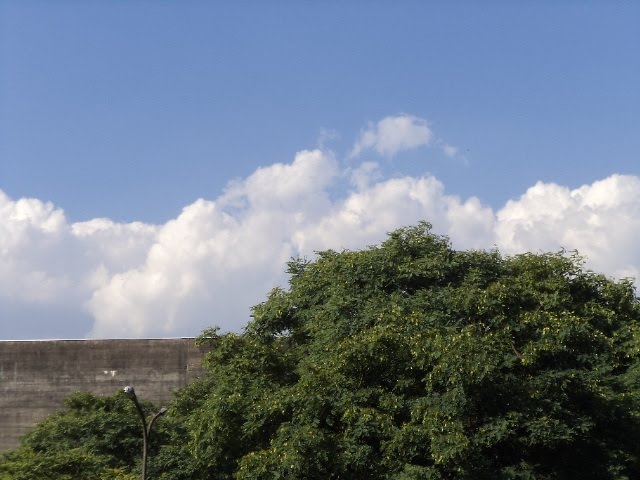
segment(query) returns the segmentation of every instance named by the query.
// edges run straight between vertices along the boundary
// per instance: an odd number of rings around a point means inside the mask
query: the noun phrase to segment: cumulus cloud
[[[70,224],[61,209],[36,199],[12,199],[0,191],[0,318],[7,319],[3,336],[57,336],[128,337],[196,335],[207,326],[218,325],[227,330],[240,330],[248,321],[251,306],[263,300],[270,288],[287,283],[284,271],[287,260],[296,255],[312,256],[317,249],[359,249],[383,240],[387,231],[425,219],[433,223],[435,232],[449,235],[455,248],[491,248],[496,245],[506,254],[576,248],[587,257],[588,267],[617,277],[640,276],[640,252],[635,244],[640,236],[640,177],[614,175],[576,189],[541,181],[496,211],[474,197],[464,199],[447,193],[442,182],[432,176],[383,178],[375,163],[367,162],[345,168],[328,151],[300,151],[291,162],[262,167],[246,178],[231,183],[223,194],[212,200],[200,199],[185,207],[177,217],[160,226],[137,222],[122,224],[104,218]],[[335,187],[346,176],[352,185],[336,197]],[[34,328],[33,315],[42,315],[40,330]],[[15,327],[15,319],[26,319]]]
[[[482,205],[478,199],[470,198],[464,202],[455,196],[446,195],[443,184],[433,176],[415,178],[409,177],[382,180],[365,188],[350,193],[345,198],[334,204],[332,209],[316,222],[296,231],[294,238],[297,249],[304,252],[326,249],[355,249],[378,242],[384,238],[385,233],[403,225],[413,224],[422,219],[427,219],[433,224],[436,231],[449,235],[454,242],[464,248],[478,248],[491,242],[492,236],[493,213],[490,208]]]
[[[83,308],[84,303],[95,289],[101,285],[115,272],[131,268],[142,261],[156,234],[156,227],[140,223],[118,224],[106,219],[97,219],[87,222],[71,224],[66,220],[63,210],[48,202],[27,198],[12,200],[0,190],[0,317],[5,321],[3,338],[15,338],[53,336],[60,337],[81,336],[90,330],[93,320]]]
[[[573,190],[558,184],[538,182],[518,199],[509,201],[497,214],[496,241],[503,251],[511,253],[541,250],[576,249],[587,258],[589,267],[617,277],[634,277],[640,280],[640,251],[637,247],[637,241],[640,237],[640,177],[613,175],[604,179]]]
[[[214,201],[199,200],[185,208],[177,218],[162,226],[142,265],[124,272],[118,272],[92,294],[88,306],[95,320],[92,336],[139,336],[153,332],[157,335],[170,335],[188,329],[196,331],[214,323],[226,329],[239,329],[248,319],[249,307],[263,300],[269,288],[287,282],[283,273],[286,261],[296,255],[312,256],[314,251],[329,248],[357,248],[380,241],[392,229],[428,217],[438,229],[466,247],[477,247],[491,241],[493,213],[474,198],[464,201],[444,193],[444,186],[434,177],[390,179],[359,183],[357,189],[340,199],[331,201],[327,192],[338,173],[336,160],[329,154],[317,150],[300,152],[291,164],[278,164],[259,169],[243,181],[235,181],[222,196]],[[363,165],[362,170],[373,176],[375,165]]]
[[[9,299],[36,302],[47,302],[64,292],[66,281],[58,266],[47,261],[51,254],[58,252],[60,245],[65,243],[65,228],[66,222],[63,211],[54,207],[52,203],[45,203],[35,199],[24,198],[14,202],[0,190],[0,265],[0,279],[3,295]],[[49,262],[48,269],[42,267]]]
[[[359,137],[352,149],[350,156],[354,159],[367,149],[373,149],[381,155],[392,156],[403,150],[408,150],[429,144],[434,134],[426,121],[418,117],[404,114],[402,115],[385,117],[376,124],[371,123],[361,132]]]
[[[358,190],[363,190],[369,187],[371,183],[382,179],[382,175],[380,171],[379,164],[375,162],[364,162],[355,168],[349,170],[350,184]]]
[[[194,334],[206,326],[216,324],[225,329],[239,329],[249,318],[249,307],[261,301],[270,288],[285,282],[283,273],[285,262],[298,252],[291,241],[293,232],[305,225],[315,222],[331,205],[326,189],[338,172],[337,162],[331,154],[317,150],[299,152],[291,164],[276,164],[258,169],[246,179],[233,182],[222,196],[214,201],[199,200],[183,209],[179,216],[160,228],[156,240],[149,250],[143,265],[112,276],[106,284],[96,290],[87,305],[96,321],[91,335],[101,337],[114,335],[141,336],[152,332],[156,335],[165,336],[183,332]]]

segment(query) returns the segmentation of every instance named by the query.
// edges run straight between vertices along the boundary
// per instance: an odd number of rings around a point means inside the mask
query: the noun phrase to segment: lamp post
[[[154,423],[158,417],[166,413],[167,409],[166,407],[162,407],[151,419],[148,424],[144,413],[135,393],[133,386],[126,386],[123,390],[124,395],[133,401],[138,412],[142,424],[143,440],[142,478],[142,480],[146,480],[147,463],[149,442],[149,436]]]

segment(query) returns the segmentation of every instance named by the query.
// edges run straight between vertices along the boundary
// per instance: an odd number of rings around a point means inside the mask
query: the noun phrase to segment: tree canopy
[[[586,479],[625,479],[640,476],[640,305],[631,280],[614,281],[584,268],[581,258],[564,252],[503,256],[497,251],[454,251],[447,239],[433,234],[428,223],[393,231],[385,242],[361,251],[319,252],[315,260],[296,259],[289,263],[290,283],[288,289],[274,289],[264,303],[253,308],[253,319],[242,333],[220,334],[213,328],[198,339],[214,346],[206,361],[208,376],[180,391],[170,409],[179,432],[167,437],[156,458],[159,475],[167,479]],[[102,455],[105,448],[97,445],[91,454]]]
[[[19,448],[0,457],[0,480],[138,480],[142,445],[141,425],[134,404],[120,392],[111,396],[101,397],[84,392],[79,392],[67,398],[63,408],[37,425],[35,429],[23,437]],[[150,471],[151,479],[190,480],[189,453],[182,453],[186,431],[183,425],[184,419],[177,415],[169,415],[154,426],[151,448],[154,461]],[[142,401],[142,406],[146,412],[154,413],[158,409],[149,402]],[[188,471],[185,476],[185,461]]]

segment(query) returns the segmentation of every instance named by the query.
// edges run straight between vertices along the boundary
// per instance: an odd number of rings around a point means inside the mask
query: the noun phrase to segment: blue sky
[[[640,145],[640,5],[636,2],[196,2],[53,2],[0,2],[0,213],[0,286],[0,319],[5,338],[196,335],[211,323],[238,330],[247,321],[249,306],[263,299],[270,286],[284,283],[283,262],[291,255],[310,254],[317,248],[357,248],[382,239],[387,230],[425,218],[461,248],[500,248],[506,252],[578,247],[596,268],[618,277],[640,272],[640,259],[633,246],[640,233],[639,149]]]

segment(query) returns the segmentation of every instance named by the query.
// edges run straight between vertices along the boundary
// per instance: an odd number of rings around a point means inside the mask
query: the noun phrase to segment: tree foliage
[[[209,393],[191,416],[192,446],[199,468],[213,478],[262,479],[292,478],[389,479],[633,478],[639,474],[638,335],[640,308],[630,281],[614,282],[584,269],[580,258],[559,253],[502,257],[497,251],[454,251],[446,239],[432,234],[427,223],[393,232],[383,244],[359,252],[321,252],[315,262],[291,261],[289,290],[273,290],[266,302],[254,308],[254,318],[243,334],[220,336],[207,362],[213,379]]]
[[[18,449],[5,455],[0,461],[0,479],[5,480],[81,480],[85,479],[130,480],[138,478],[137,471],[142,449],[142,437],[139,417],[132,402],[120,393],[105,397],[100,397],[84,392],[79,392],[66,399],[64,408],[47,418],[23,438]],[[157,453],[157,446],[171,441],[174,429],[164,422],[154,429],[153,453]],[[150,402],[143,402],[143,406],[148,413],[156,410]]]
[[[295,260],[289,264],[290,288],[273,290],[265,302],[253,308],[253,319],[242,334],[220,334],[213,328],[199,338],[213,347],[206,361],[209,375],[179,392],[159,433],[162,447],[153,454],[154,477],[166,480],[207,479],[628,479],[640,476],[640,305],[630,281],[614,281],[585,269],[579,256],[562,253],[502,256],[496,251],[454,251],[446,238],[432,234],[427,223],[393,232],[384,243],[361,251],[320,252],[315,261]],[[105,407],[82,409],[71,400],[67,411],[41,424],[3,464],[13,465],[22,462],[47,466],[97,464],[99,473],[85,477],[42,474],[36,478],[100,478],[108,468],[126,475],[137,459],[139,436],[120,444],[120,430],[139,429],[128,403],[121,405],[122,419],[109,424]],[[34,460],[37,455],[54,455],[59,463]],[[49,451],[53,439],[64,447]]]

